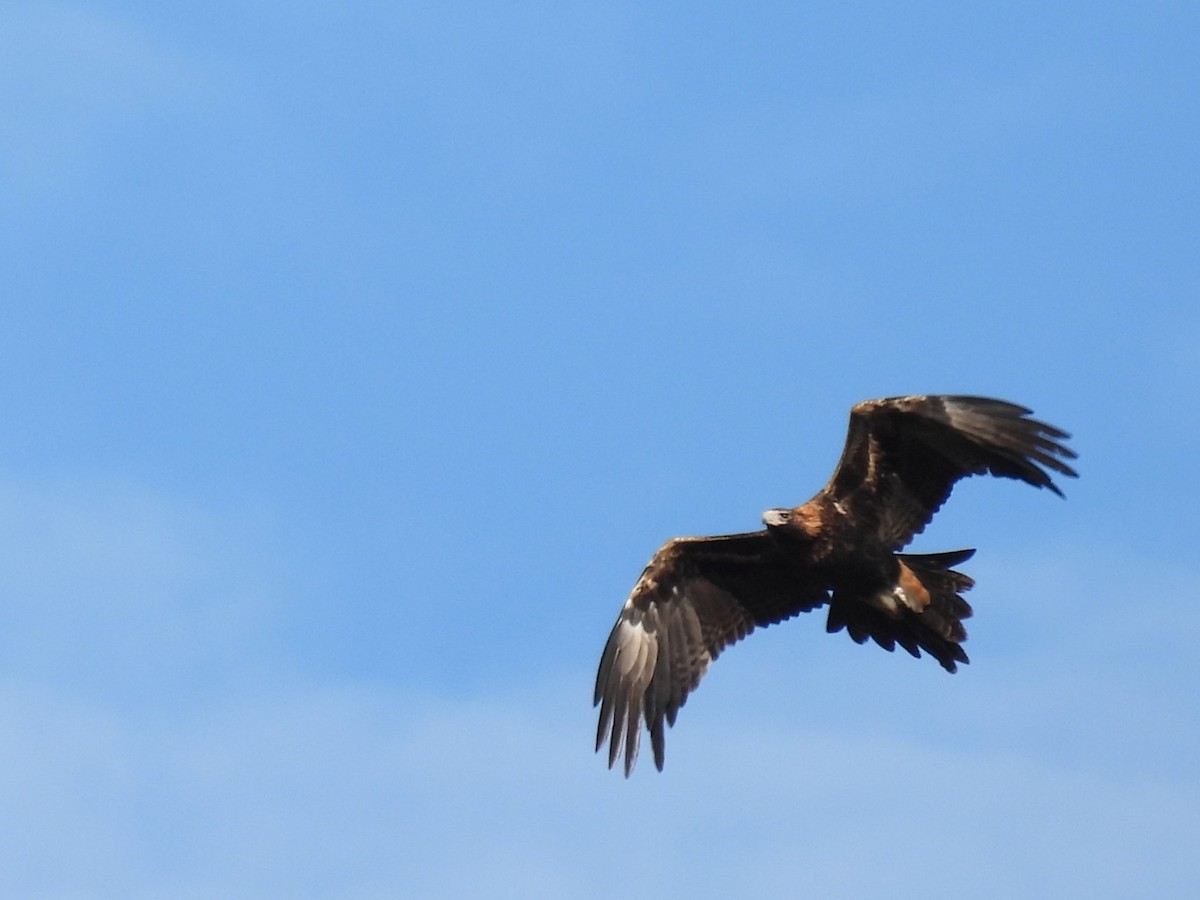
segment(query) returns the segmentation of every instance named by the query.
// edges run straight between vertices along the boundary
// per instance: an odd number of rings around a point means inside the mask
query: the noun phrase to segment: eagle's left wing
[[[596,679],[594,703],[600,706],[596,743],[597,751],[608,739],[610,768],[624,749],[624,774],[630,775],[637,755],[642,724],[649,729],[656,767],[663,769],[666,725],[673,725],[676,715],[711,663],[725,647],[749,634],[755,627],[768,625],[823,604],[828,598],[827,592],[781,551],[773,537],[765,531],[729,536],[675,539],[666,543],[650,561],[623,607],[604,648]]]

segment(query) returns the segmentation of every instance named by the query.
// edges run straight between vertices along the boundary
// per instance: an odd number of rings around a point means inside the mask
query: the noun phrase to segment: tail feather
[[[974,585],[972,578],[951,568],[974,555],[974,549],[934,554],[898,554],[897,558],[916,578],[929,597],[920,596],[919,602],[907,597],[886,607],[855,597],[834,596],[829,608],[827,630],[833,632],[846,628],[851,638],[860,645],[869,638],[891,652],[897,644],[916,658],[922,649],[950,672],[955,672],[959,663],[967,664],[969,660],[960,643],[966,639],[966,630],[961,622],[972,615],[972,609],[961,595]],[[892,591],[903,591],[898,584]]]

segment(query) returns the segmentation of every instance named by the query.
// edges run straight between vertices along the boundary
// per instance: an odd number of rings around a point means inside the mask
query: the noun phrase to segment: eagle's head
[[[772,508],[763,512],[762,516],[762,520],[767,527],[772,528],[787,526],[791,522],[792,514],[792,510],[785,508]]]

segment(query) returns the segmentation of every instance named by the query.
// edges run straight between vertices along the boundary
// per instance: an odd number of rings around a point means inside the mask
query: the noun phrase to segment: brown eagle
[[[765,530],[735,535],[671,539],[652,557],[624,605],[604,649],[596,678],[594,703],[600,706],[596,750],[608,739],[610,769],[624,748],[624,774],[633,771],[643,720],[649,732],[657,769],[664,764],[665,725],[673,725],[680,708],[720,651],[754,630],[828,604],[827,632],[845,629],[856,643],[872,640],[890,652],[897,644],[917,658],[922,648],[949,672],[969,661],[960,644],[967,637],[962,622],[973,611],[961,595],[974,581],[951,568],[973,556],[974,550],[919,555],[898,553],[928,524],[960,478],[984,473],[1018,480],[1061,494],[1046,469],[1074,478],[1077,474],[1066,462],[1077,455],[1059,441],[1070,436],[1064,431],[1029,417],[1032,410],[1000,400],[969,396],[912,396],[862,402],[852,408],[846,445],[831,480],[814,498],[792,509],[774,508],[762,513]]]

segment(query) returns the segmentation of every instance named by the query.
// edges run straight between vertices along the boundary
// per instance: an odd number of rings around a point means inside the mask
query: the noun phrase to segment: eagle
[[[1049,473],[1078,477],[1069,464],[1077,455],[1062,443],[1070,434],[1033,418],[1031,409],[1000,400],[974,396],[902,396],[866,401],[852,406],[845,448],[830,481],[810,500],[793,508],[772,508],[762,513],[763,530],[729,535],[670,539],[651,558],[624,604],[603,650],[595,682],[594,705],[599,706],[596,751],[608,740],[608,766],[612,768],[624,749],[624,775],[632,774],[643,725],[649,733],[656,768],[663,770],[666,730],[721,650],[755,630],[828,605],[826,631],[845,630],[857,644],[870,639],[890,652],[898,645],[916,658],[923,650],[950,673],[969,661],[961,645],[967,636],[962,622],[973,613],[961,594],[973,586],[973,579],[953,568],[973,556],[973,549],[927,554],[900,553],[926,526],[962,477],[985,474],[1014,479],[1063,495]]]

